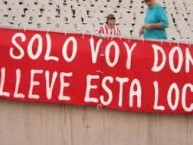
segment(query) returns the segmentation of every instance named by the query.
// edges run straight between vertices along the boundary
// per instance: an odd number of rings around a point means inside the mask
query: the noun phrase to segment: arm
[[[160,23],[153,23],[151,24],[145,24],[140,28],[139,35],[140,37],[143,33],[144,29],[148,29],[147,30],[154,28],[155,29],[163,29],[166,27]]]
[[[146,24],[141,27],[144,29],[148,29],[146,30],[154,28],[155,29],[164,29],[165,27],[163,24],[159,23],[153,23],[151,24]]]

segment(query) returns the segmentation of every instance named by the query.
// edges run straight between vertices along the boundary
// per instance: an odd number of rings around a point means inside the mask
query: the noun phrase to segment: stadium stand
[[[139,27],[143,24],[143,20],[146,6],[142,0],[79,0],[1,0],[0,3],[1,7],[0,10],[0,27],[7,27],[44,30],[57,31],[67,32],[86,33],[95,33],[99,26],[105,23],[106,19],[105,18],[109,13],[113,13],[117,19],[117,24],[121,30],[123,37],[129,37],[137,38],[138,36]],[[161,3],[165,8],[168,14],[170,25],[171,26],[167,29],[168,33],[168,39],[176,41],[193,41],[193,0],[157,0],[157,2]]]

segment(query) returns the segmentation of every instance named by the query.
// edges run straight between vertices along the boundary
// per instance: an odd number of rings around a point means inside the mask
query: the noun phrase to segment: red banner
[[[42,102],[68,104],[81,105],[92,105],[128,111],[148,112],[159,113],[178,113],[187,114],[193,112],[193,46],[189,44],[137,40],[118,38],[102,38],[95,36],[88,35],[51,32],[23,30],[5,29],[0,29],[0,99],[17,100],[31,102]]]

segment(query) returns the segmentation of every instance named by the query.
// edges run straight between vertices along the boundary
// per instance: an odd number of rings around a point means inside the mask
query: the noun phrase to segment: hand
[[[144,31],[143,25],[140,29],[139,34],[140,37],[143,33],[143,29]]]

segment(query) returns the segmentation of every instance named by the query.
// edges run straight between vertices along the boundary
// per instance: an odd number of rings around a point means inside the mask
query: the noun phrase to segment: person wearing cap
[[[98,31],[99,34],[101,34],[113,36],[120,36],[121,34],[120,30],[119,29],[116,25],[116,19],[114,15],[113,14],[109,14],[107,17],[106,24],[105,24],[101,26],[100,27]]]
[[[147,39],[167,39],[166,28],[168,28],[169,24],[167,15],[165,10],[163,6],[162,6],[154,0],[143,0],[148,7],[146,11],[146,15],[144,20],[145,24],[140,28],[139,35],[141,36],[142,34],[144,38]]]

